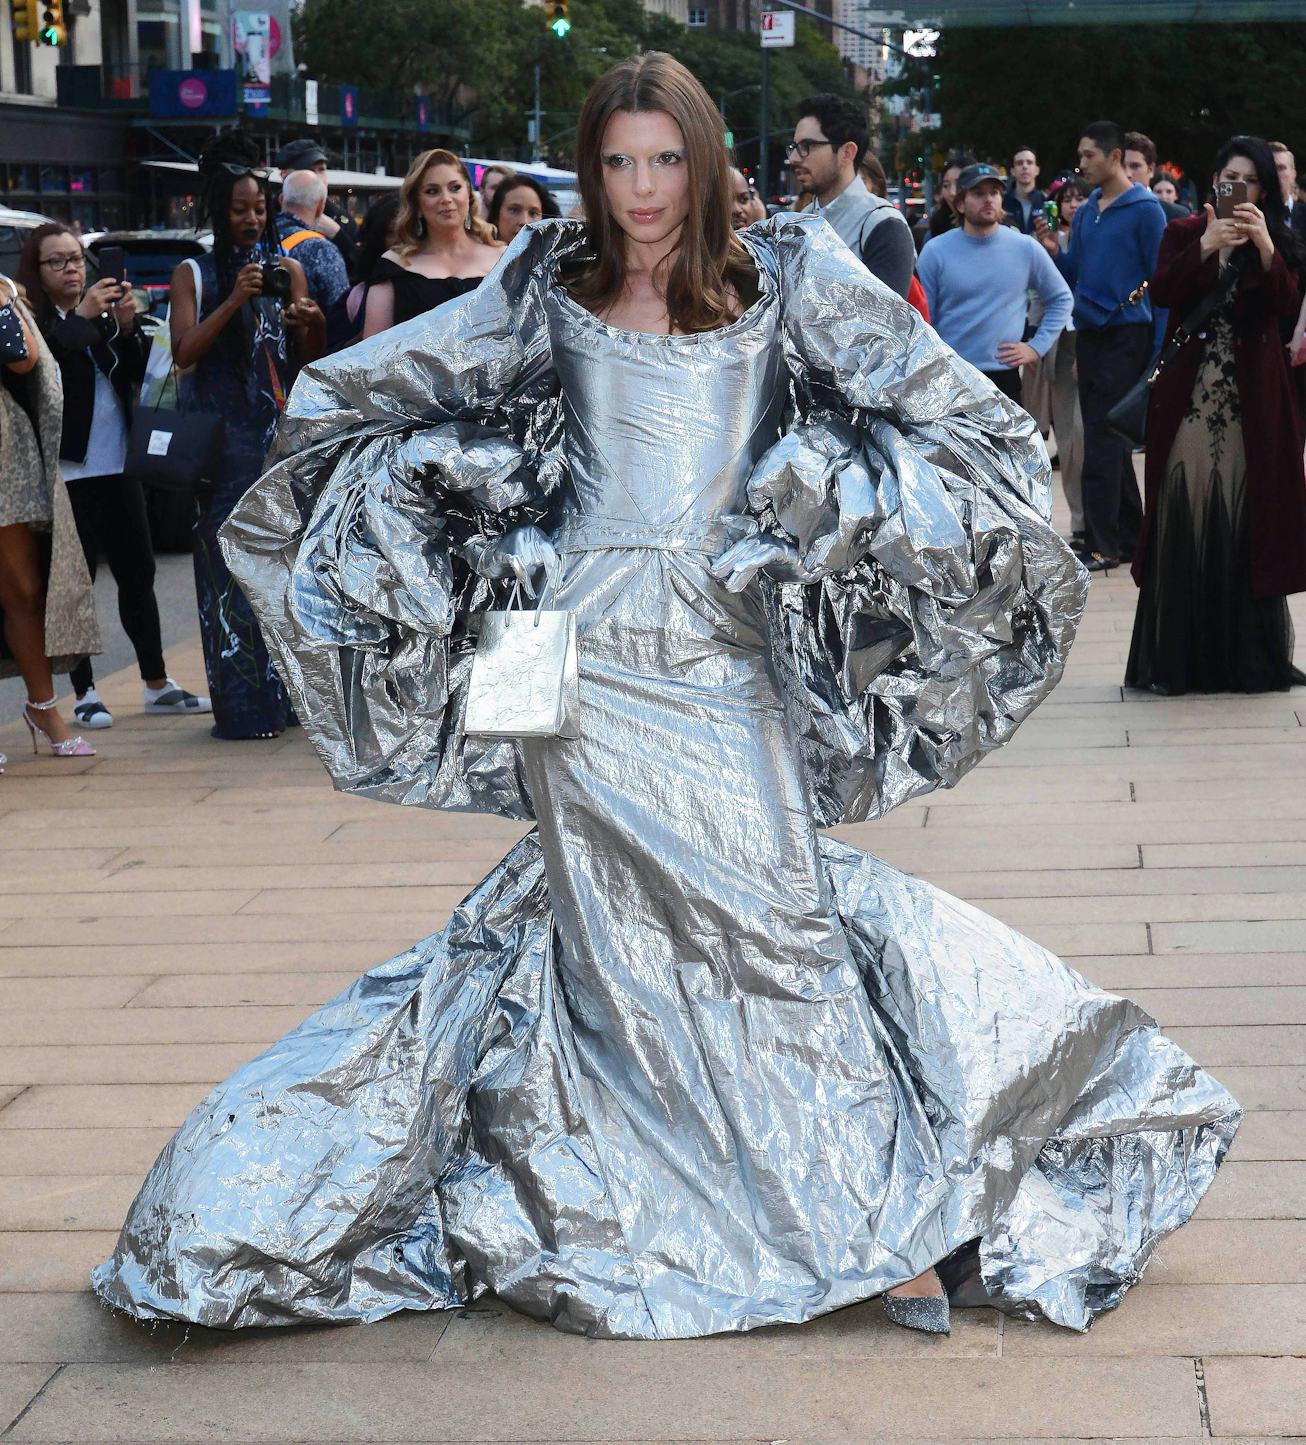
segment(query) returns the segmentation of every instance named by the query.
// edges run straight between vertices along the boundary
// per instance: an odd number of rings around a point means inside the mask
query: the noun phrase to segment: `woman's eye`
[[[616,154],[602,156],[603,164],[609,168],[615,170],[623,168],[630,164],[629,158],[623,155]]]
[[[679,164],[683,159],[683,153],[673,151],[669,151],[661,154],[657,157],[655,163],[661,166],[669,166]]]

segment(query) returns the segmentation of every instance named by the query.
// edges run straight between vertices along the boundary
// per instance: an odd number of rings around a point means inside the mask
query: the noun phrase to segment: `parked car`
[[[144,300],[144,308],[150,316],[162,318],[166,314],[172,273],[182,260],[203,255],[212,249],[212,234],[178,230],[130,230],[98,232],[86,239],[86,249],[93,256],[107,246],[120,247],[125,254],[128,281]]]

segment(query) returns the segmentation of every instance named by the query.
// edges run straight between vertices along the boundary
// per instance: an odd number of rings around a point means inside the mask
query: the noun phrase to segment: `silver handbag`
[[[531,610],[511,606],[520,589],[514,586],[507,609],[485,611],[469,677],[464,728],[468,735],[496,738],[555,737],[574,739],[580,737],[579,680],[574,612],[541,606]]]

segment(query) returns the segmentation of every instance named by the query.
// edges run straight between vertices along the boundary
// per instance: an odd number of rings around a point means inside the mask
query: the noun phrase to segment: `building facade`
[[[233,27],[239,0],[64,0],[69,43],[54,48],[19,40],[14,30],[12,0],[0,0],[0,204],[79,224],[85,230],[190,223],[195,183],[193,174],[168,167],[192,160],[215,128],[240,121],[259,141],[270,164],[284,142],[308,134],[319,140],[337,169],[402,176],[415,153],[434,144],[466,151],[471,131],[456,110],[444,110],[422,97],[370,92],[366,87],[318,84],[297,73],[291,52],[289,0],[262,0],[266,84],[253,85],[237,47],[246,11]]]

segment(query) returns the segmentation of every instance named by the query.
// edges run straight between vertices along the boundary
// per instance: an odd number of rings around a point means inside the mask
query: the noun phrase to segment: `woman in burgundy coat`
[[[1166,693],[1277,690],[1306,680],[1292,665],[1293,637],[1286,596],[1306,589],[1306,489],[1301,422],[1285,350],[1300,298],[1302,244],[1288,230],[1272,154],[1263,140],[1241,136],[1226,143],[1216,160],[1215,181],[1244,181],[1248,199],[1231,220],[1218,220],[1211,204],[1198,216],[1175,220],[1166,228],[1151,289],[1153,303],[1170,309],[1169,334],[1218,282],[1225,266],[1236,266],[1240,277],[1199,338],[1184,346],[1155,383],[1148,420],[1145,519],[1132,570],[1140,591],[1125,684]]]

